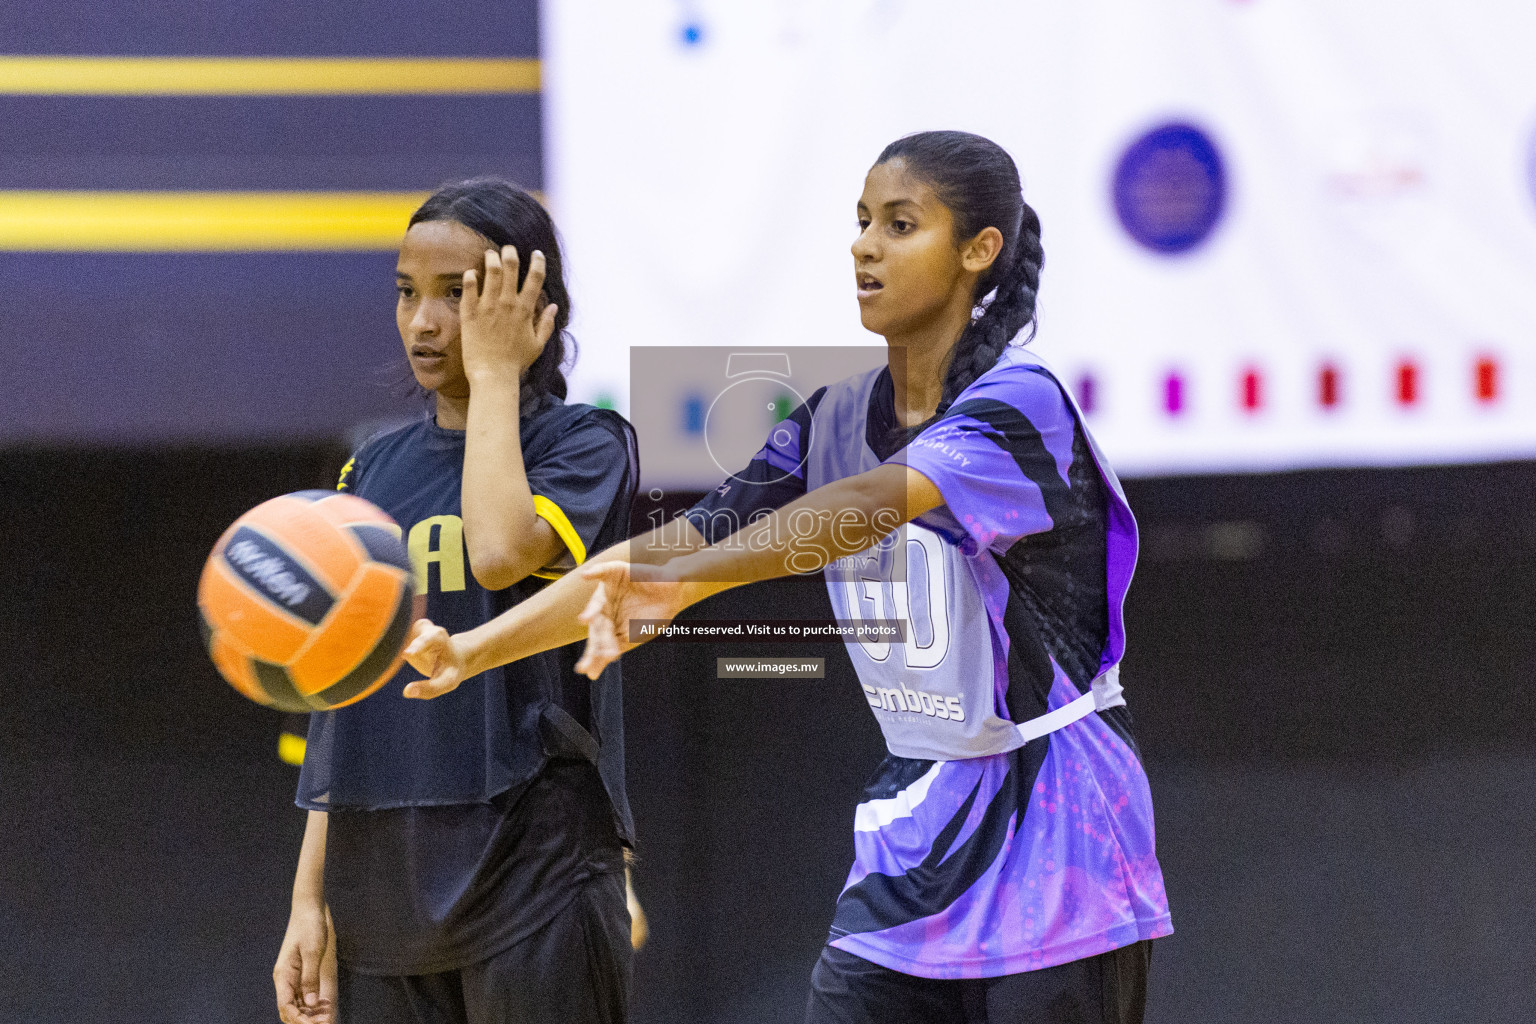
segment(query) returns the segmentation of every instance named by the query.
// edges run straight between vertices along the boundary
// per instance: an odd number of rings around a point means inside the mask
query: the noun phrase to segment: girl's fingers
[[[308,948],[301,947],[301,972],[300,995],[303,1006],[312,1007],[318,1003],[320,983],[320,965],[324,952],[323,947],[317,948],[312,946]]]
[[[590,625],[596,617],[602,614],[607,602],[607,595],[605,583],[599,582],[583,611],[578,615],[578,621]]]
[[[596,620],[594,630],[596,642],[594,647],[595,663],[589,666],[589,678],[596,679],[603,669],[619,657],[619,647],[616,634],[616,624],[613,618],[605,613]]]
[[[447,630],[422,618],[413,625],[414,635],[403,651],[404,658],[415,670],[428,678],[409,683],[404,691],[404,696],[417,699],[430,699],[452,691],[459,685],[462,667],[452,655],[451,638]]]
[[[577,666],[577,671],[592,680],[596,680],[604,668],[614,659],[610,652],[612,632],[611,620],[602,615],[590,625],[587,642],[583,655]]]
[[[420,650],[426,638],[441,627],[437,627],[431,620],[424,618],[414,620],[409,641],[404,652],[407,656]]]
[[[509,306],[515,303],[519,296],[519,290],[517,285],[520,262],[518,251],[514,246],[508,245],[501,249],[500,262],[504,269],[499,288],[494,294],[488,287],[487,294],[493,294],[499,303],[505,306]]]
[[[536,329],[536,338],[541,348],[545,345],[553,334],[558,307],[556,304],[550,303],[546,307],[538,322]]]
[[[519,297],[526,296],[531,303],[537,299],[538,295],[542,292],[547,270],[546,259],[541,251],[535,250],[530,259],[530,265],[528,273],[519,292]]]
[[[297,1004],[299,980],[299,974],[288,964],[283,964],[274,974],[276,1000],[281,1018],[286,1022],[291,1022],[290,1008]]]
[[[403,655],[410,664],[419,671],[426,673],[430,672],[436,660],[437,646],[440,640],[431,634],[416,638],[405,648]]]
[[[498,300],[504,287],[503,283],[505,278],[503,262],[495,249],[488,249],[485,254],[485,287],[482,295],[489,301],[494,302]],[[515,270],[512,278],[515,279]]]
[[[452,691],[459,685],[461,670],[456,666],[445,667],[424,680],[413,681],[404,688],[403,694],[406,698],[427,700],[442,696]]]
[[[478,276],[476,271],[472,269],[464,272],[461,282],[463,296],[460,303],[461,317],[473,318],[475,313],[479,295]]]
[[[436,671],[442,652],[448,641],[447,630],[426,620],[418,620],[415,626],[416,635],[405,648],[403,655],[415,670],[425,675],[431,675]]]
[[[582,657],[576,667],[577,671],[595,680],[611,659],[607,654],[610,647],[609,641],[613,634],[613,623],[607,611],[608,598],[606,586],[600,582],[578,619],[588,625],[588,636]]]
[[[325,911],[327,945],[321,962],[319,992],[320,1004],[324,1009],[324,1021],[333,1022],[335,1018],[334,1009],[336,1004],[338,984],[338,974],[336,956],[336,942],[330,913],[327,904]]]
[[[604,669],[621,657],[621,652],[614,627],[610,620],[603,633],[600,647],[598,664],[594,668],[590,677],[595,681]]]

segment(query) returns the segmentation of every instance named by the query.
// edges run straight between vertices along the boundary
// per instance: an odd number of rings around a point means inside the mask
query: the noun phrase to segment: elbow
[[[480,586],[487,590],[501,590],[516,584],[528,576],[534,567],[529,566],[513,552],[478,552],[470,551],[470,567],[472,576]]]
[[[488,590],[502,590],[519,582],[541,567],[536,553],[528,549],[533,546],[525,541],[537,532],[535,528],[536,523],[509,528],[483,529],[478,521],[472,522],[466,517],[463,539],[468,557],[470,573],[479,585]]]

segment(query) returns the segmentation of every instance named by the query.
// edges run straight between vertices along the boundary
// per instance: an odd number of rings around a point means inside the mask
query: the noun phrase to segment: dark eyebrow
[[[915,200],[907,198],[898,199],[890,201],[884,204],[884,208],[888,211],[894,211],[904,206],[908,206],[918,210],[922,205]]]

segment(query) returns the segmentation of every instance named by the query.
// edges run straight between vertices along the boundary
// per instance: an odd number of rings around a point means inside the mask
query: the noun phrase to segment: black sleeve
[[[632,432],[620,417],[602,410],[593,410],[564,430],[554,444],[525,470],[537,515],[546,520],[564,542],[566,550],[557,562],[534,574],[546,578],[556,577],[581,564],[594,552],[627,536],[628,514],[637,482],[633,455]]]
[[[792,502],[807,493],[804,468],[805,455],[810,451],[812,418],[827,390],[821,387],[809,399],[771,429],[768,440],[744,469],[734,474],[705,495],[699,502],[683,513],[711,545],[735,532],[756,519]]]

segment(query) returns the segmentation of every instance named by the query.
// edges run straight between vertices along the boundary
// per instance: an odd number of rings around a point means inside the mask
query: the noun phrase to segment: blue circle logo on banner
[[[1171,123],[1158,126],[1139,137],[1123,154],[1113,175],[1114,208],[1123,227],[1139,244],[1162,254],[1183,254],[1197,247],[1208,238],[1225,211],[1227,192],[1226,173],[1221,156],[1211,138],[1202,130],[1187,123]]]

